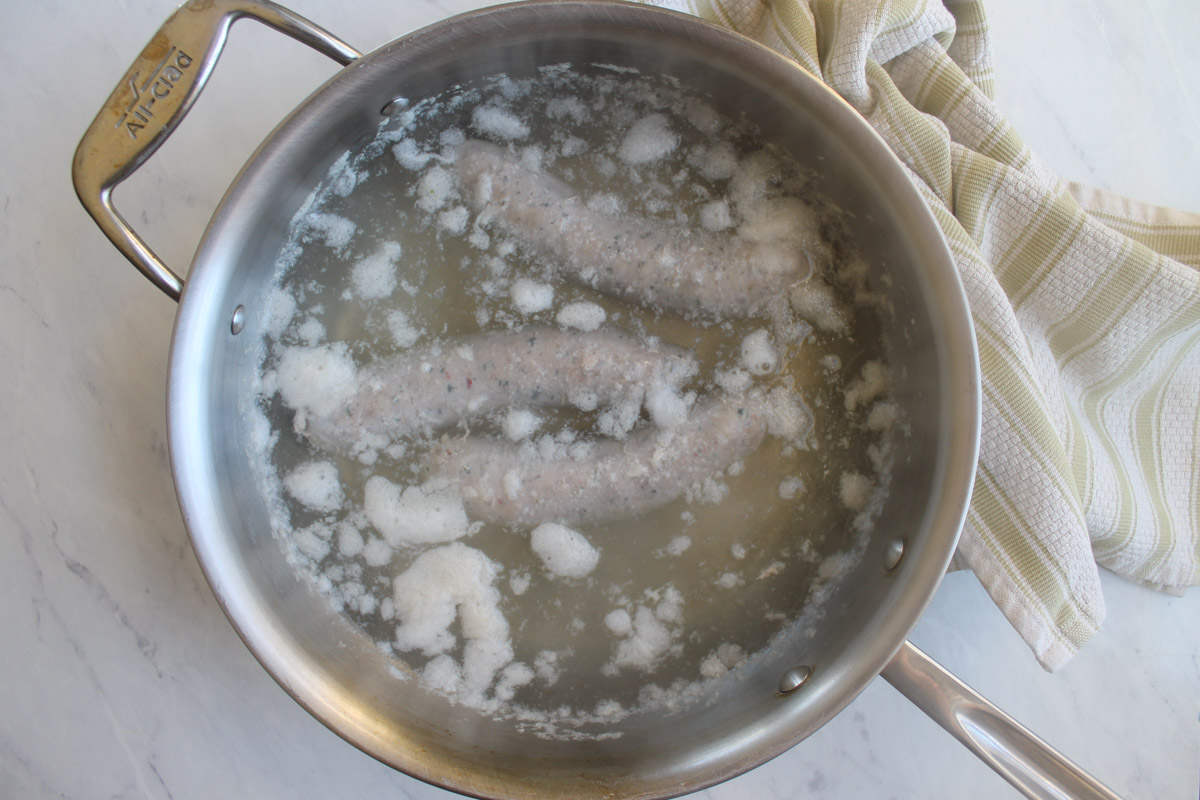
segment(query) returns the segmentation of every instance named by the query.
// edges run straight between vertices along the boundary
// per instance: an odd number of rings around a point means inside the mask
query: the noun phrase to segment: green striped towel
[[[995,106],[989,42],[983,9],[977,0],[722,0],[652,0],[659,5],[694,14],[760,41],[805,66],[858,110],[907,166],[951,245],[971,305],[983,372],[983,440],[973,499],[954,564],[971,568],[1047,670],[1062,666],[1099,628],[1105,615],[1097,564],[1140,583],[1176,593],[1200,581],[1200,237],[1200,216],[1155,208],[1061,181],[1031,153]]]

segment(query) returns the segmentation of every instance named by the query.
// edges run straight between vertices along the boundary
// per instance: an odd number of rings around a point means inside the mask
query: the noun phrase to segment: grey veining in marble
[[[297,706],[255,662],[224,618],[195,561],[176,504],[165,440],[164,393],[174,306],[123,261],[81,210],[69,183],[70,160],[78,139],[128,63],[172,9],[172,0],[77,3],[50,0],[5,8],[0,91],[0,198],[0,606],[5,640],[0,652],[0,798],[394,797],[422,800],[451,795],[392,771],[344,743]],[[1167,597],[1104,575],[1109,618],[1102,633],[1062,672],[1045,674],[969,573],[950,575],[912,636],[917,644],[1122,794],[1145,798],[1196,797],[1200,770],[1200,596]],[[1064,177],[1200,212],[1200,5],[1192,0],[1139,4],[1012,1],[992,3],[999,103],[1037,153]],[[179,134],[116,197],[168,263],[184,270],[213,206],[257,141],[334,68],[324,60],[256,25],[238,24],[212,84]],[[708,798],[1012,798],[1013,791],[880,680],[875,682],[838,717],[786,756],[702,795]],[[375,0],[354,4],[302,0],[293,6],[364,49],[480,2],[476,0]]]

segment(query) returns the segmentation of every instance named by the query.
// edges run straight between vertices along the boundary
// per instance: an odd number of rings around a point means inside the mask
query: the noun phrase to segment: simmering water
[[[865,266],[812,176],[745,122],[722,117],[700,96],[664,79],[594,65],[546,69],[534,80],[499,77],[423,101],[386,122],[377,135],[341,159],[292,225],[265,336],[261,408],[275,435],[262,454],[267,491],[277,500],[276,530],[292,561],[396,660],[397,669],[419,672],[430,688],[485,711],[545,723],[615,720],[639,708],[677,704],[738,667],[819,600],[861,548],[889,482],[891,440],[898,430],[878,328],[878,301],[864,286]],[[600,519],[539,518],[511,524],[478,510],[467,484],[440,475],[430,453],[487,442],[516,466],[502,482],[502,503],[529,503],[514,475],[532,463],[561,474],[605,451],[654,442],[655,456],[622,469],[646,472],[696,457],[676,451],[700,410],[723,398],[762,417],[767,431],[760,443],[679,486],[654,507]],[[615,339],[641,353],[668,353],[686,368],[665,382],[630,387],[599,403],[580,364],[548,365],[584,374],[578,390],[550,406],[539,397],[466,411],[448,424],[413,422],[329,433],[374,380],[408,386],[416,374],[445,371],[447,392],[476,390],[468,381],[489,336],[538,335],[547,330],[608,346]],[[799,259],[799,270],[741,311],[659,303],[664,294],[605,284],[604,259],[571,223],[545,235],[520,221],[532,211],[505,193],[502,176],[513,175],[553,194],[582,226],[668,243],[756,243]],[[481,178],[464,164],[471,147],[499,164]],[[676,263],[667,279],[728,264]],[[466,365],[467,376],[450,374],[450,364]]]

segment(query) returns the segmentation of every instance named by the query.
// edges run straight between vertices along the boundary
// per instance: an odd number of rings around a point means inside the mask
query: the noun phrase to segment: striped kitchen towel
[[[739,0],[650,0],[738,31],[779,51],[821,78],[864,116],[909,169],[950,244],[969,298],[979,343],[983,377],[983,441],[971,508],[954,563],[971,568],[1047,670],[1062,666],[1099,629],[1105,614],[1097,564],[1140,583],[1176,593],[1200,580],[1200,217],[1141,204],[1060,180],[1031,153],[992,102],[992,67],[983,8],[974,0]]]

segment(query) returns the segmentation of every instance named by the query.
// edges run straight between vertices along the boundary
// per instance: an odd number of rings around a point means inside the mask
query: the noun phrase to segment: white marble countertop
[[[8,79],[0,86],[3,213],[0,217],[0,592],[5,644],[0,653],[0,796],[13,798],[450,797],[448,793],[394,772],[344,743],[296,705],[254,660],[225,620],[196,564],[178,511],[166,451],[164,391],[174,305],[136,273],[92,225],[73,195],[68,174],[74,146],[118,78],[173,7],[174,0],[87,3],[48,0],[6,8],[0,62]],[[1200,780],[1200,593],[1170,598],[1104,575],[1109,615],[1103,631],[1061,672],[1045,674],[969,573],[949,575],[911,637],[918,645],[1125,797],[1195,798]],[[1037,153],[1064,177],[1152,201],[1200,212],[1200,5],[1193,0],[1158,0],[1146,3],[1011,0],[991,3],[999,104]],[[318,56],[253,24],[240,24],[208,90],[181,131],[120,193],[120,203],[168,263],[184,267],[219,196],[257,141],[333,69]],[[1016,793],[882,681],[876,681],[839,716],[789,754],[703,795],[718,800],[815,797],[1010,798]],[[357,3],[298,0],[293,7],[364,49],[481,2],[477,0],[373,0]]]

